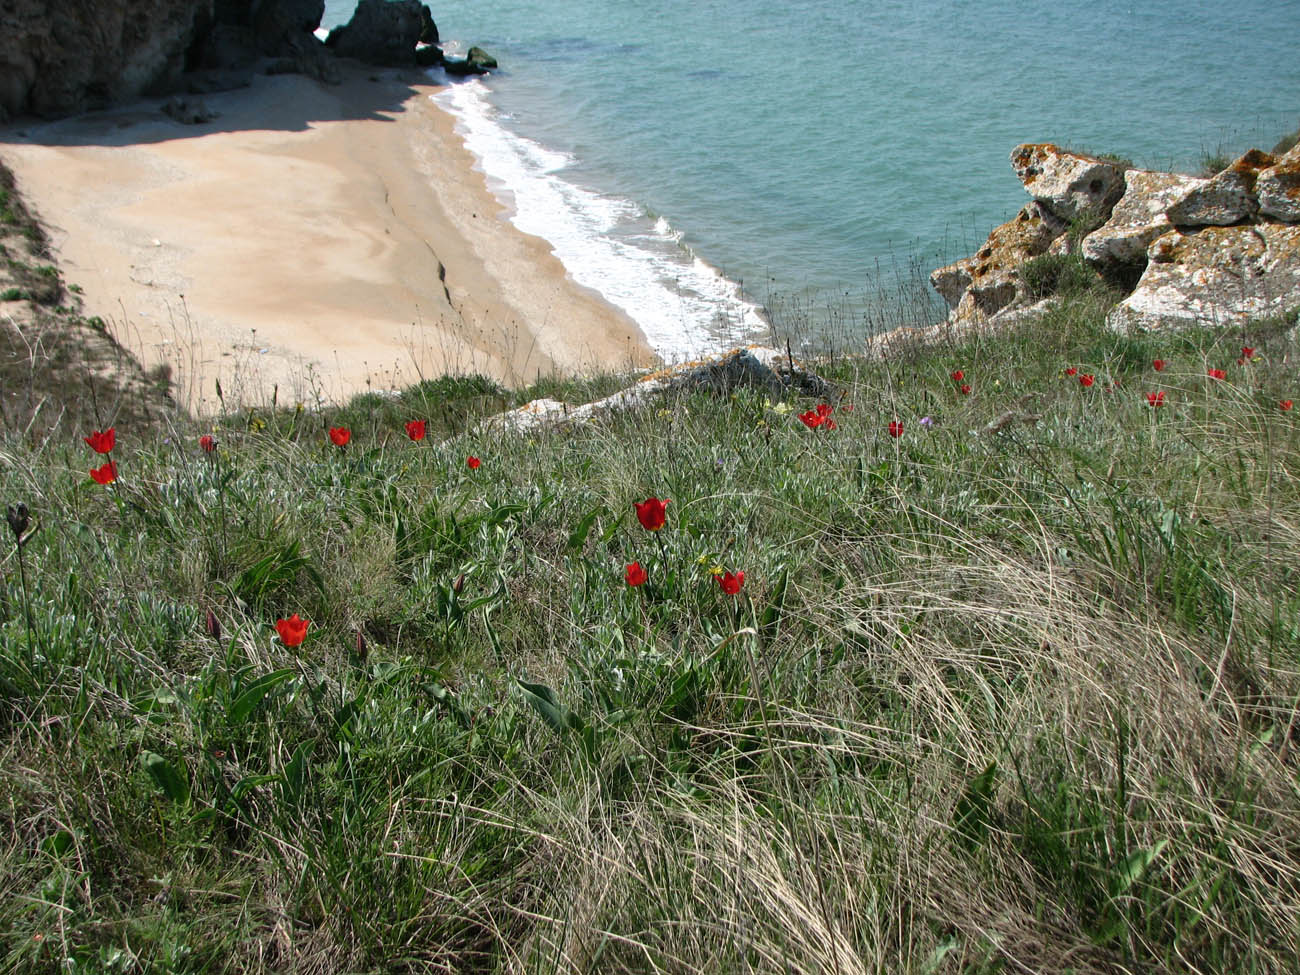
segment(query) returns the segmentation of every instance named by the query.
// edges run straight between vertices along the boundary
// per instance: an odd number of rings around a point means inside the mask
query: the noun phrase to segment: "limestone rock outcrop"
[[[102,0],[93,4],[78,0],[10,0],[0,10],[0,120],[24,114],[54,117],[91,110],[142,95],[168,93],[194,87],[204,91],[239,85],[237,78],[186,85],[182,76],[193,70],[248,69],[254,61],[267,57],[278,59],[279,70],[295,70],[326,80],[337,80],[337,72],[314,32],[324,11],[324,0]]]
[[[0,122],[25,114],[54,117],[84,112],[143,95],[185,92],[199,94],[244,86],[255,69],[273,73],[301,73],[330,83],[342,78],[332,52],[314,35],[324,11],[324,0],[99,0],[7,0],[0,8]],[[350,24],[331,32],[329,41],[338,54],[385,67],[442,64],[438,31],[427,6],[415,0],[362,0]],[[491,56],[476,48],[461,63],[466,73],[481,73],[497,65]]]
[[[1195,323],[1236,325],[1255,318],[1300,314],[1300,146],[1278,158],[1254,148],[1210,178],[1133,169],[1043,143],[1017,146],[1010,160],[1033,200],[1014,220],[995,229],[977,254],[932,272],[931,283],[950,306],[949,320],[933,332],[946,335],[976,327],[1004,327],[1031,318],[1044,291],[1026,287],[1026,279],[1044,278],[1050,266],[1031,276],[1022,265],[1043,254],[1079,256],[1113,286],[1129,292],[1109,313],[1107,323],[1114,329],[1151,329]],[[899,341],[924,341],[925,334],[899,335]]]
[[[1133,169],[1125,173],[1125,192],[1113,209],[1108,221],[1084,238],[1081,249],[1083,258],[1093,264],[1106,269],[1118,266],[1139,266],[1146,262],[1148,245],[1174,228],[1164,212],[1173,204],[1209,181],[1201,178],[1177,174]]]
[[[1065,232],[1067,225],[1037,200],[1024,207],[1014,219],[994,229],[976,254],[933,272],[930,277],[931,283],[952,309],[951,317],[958,321],[987,319],[1026,295],[1017,270],[1025,261],[1045,253],[1054,240]]]
[[[834,387],[785,352],[770,348],[754,346],[734,350],[699,361],[686,363],[645,375],[634,385],[602,399],[575,407],[547,397],[535,400],[515,409],[488,419],[482,424],[486,429],[501,428],[518,431],[582,425],[613,411],[644,406],[665,394],[676,391],[705,390],[724,396],[740,386],[756,387],[777,396],[793,391],[823,398],[832,398]]]
[[[1030,195],[1061,221],[1086,229],[1100,225],[1108,216],[1111,208],[1124,192],[1124,168],[1120,164],[1089,155],[1071,152],[1050,143],[1018,145],[1011,153],[1012,167]]]
[[[1110,312],[1107,320],[1110,327],[1122,330],[1149,330],[1200,323],[1210,325],[1238,325],[1254,319],[1287,315],[1300,309],[1300,225],[1262,224],[1230,227],[1209,226],[1186,232],[1174,231],[1156,240],[1149,249],[1149,263],[1136,289]]]
[[[1192,189],[1182,198],[1171,204],[1165,211],[1170,222],[1177,226],[1227,226],[1255,217],[1259,211],[1259,201],[1255,194],[1257,180],[1260,173],[1275,163],[1272,155],[1253,148],[1203,184]]]
[[[1276,161],[1274,165],[1260,172],[1256,184],[1256,190],[1261,216],[1289,223],[1300,223],[1300,144],[1297,144]]]
[[[8,0],[0,11],[0,119],[28,113],[50,117],[83,111],[143,93],[164,90],[176,84],[186,64],[186,55],[197,36],[213,22],[212,0],[107,0],[94,4],[55,0]]]

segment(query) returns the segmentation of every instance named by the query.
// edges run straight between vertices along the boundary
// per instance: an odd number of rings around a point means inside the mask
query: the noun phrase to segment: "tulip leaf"
[[[303,741],[298,747],[281,773],[281,790],[283,798],[291,805],[297,805],[301,797],[306,780],[307,762],[308,756],[311,746],[310,742]]]
[[[979,774],[970,781],[955,807],[953,827],[964,846],[969,850],[974,848],[986,834],[989,820],[989,810],[997,768],[997,762],[993,761]]]
[[[583,517],[570,535],[568,541],[568,548],[573,551],[580,550],[585,543],[592,526],[598,517],[607,511],[604,505],[598,505],[593,508]]]
[[[541,716],[546,723],[559,735],[571,730],[580,730],[584,724],[583,720],[560,702],[554,690],[545,685],[526,682],[522,680],[516,680],[524,698]]]
[[[238,801],[253,788],[278,780],[279,776],[271,774],[255,774],[246,776],[240,779],[231,790],[231,798]]]
[[[770,640],[776,636],[784,609],[784,604],[789,578],[789,570],[787,566],[782,566],[773,591],[772,597],[762,615],[760,626],[760,630],[765,640]]]
[[[146,750],[142,755],[142,761],[146,769],[160,790],[172,801],[183,805],[189,802],[190,794],[190,787],[186,776],[162,756]]]
[[[234,725],[242,724],[257,705],[270,693],[287,680],[294,676],[295,671],[289,668],[285,668],[267,674],[256,680],[237,697],[227,712],[228,720]]]
[[[1111,883],[1113,896],[1120,896],[1139,880],[1168,844],[1168,839],[1162,839],[1152,846],[1137,850],[1118,865]]]
[[[66,829],[61,829],[46,837],[40,844],[41,851],[55,858],[60,857],[71,849],[74,845],[76,838],[72,832]]]

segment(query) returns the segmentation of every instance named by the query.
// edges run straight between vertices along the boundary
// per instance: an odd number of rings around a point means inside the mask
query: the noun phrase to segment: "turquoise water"
[[[928,269],[974,250],[993,226],[1010,218],[1027,199],[1006,160],[1012,147],[1023,141],[1051,141],[1096,152],[1114,152],[1149,167],[1196,169],[1203,154],[1270,145],[1300,123],[1300,60],[1295,57],[1300,1],[1240,0],[1229,17],[1220,3],[1102,1],[1037,3],[996,0],[849,2],[842,0],[667,0],[661,2],[442,0],[432,10],[450,51],[478,43],[499,58],[503,69],[485,81],[460,85],[439,100],[459,115],[469,144],[520,225],[549,238],[574,275],[632,311],[656,344],[685,351],[719,330],[743,331],[755,323],[752,306],[778,294],[858,297],[910,262]],[[327,3],[326,26],[347,19],[350,2]]]

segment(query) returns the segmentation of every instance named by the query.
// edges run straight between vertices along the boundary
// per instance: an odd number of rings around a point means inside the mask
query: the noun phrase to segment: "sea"
[[[1266,149],[1300,126],[1300,0],[1239,0],[1229,10],[1216,0],[560,0],[438,0],[430,6],[449,55],[479,45],[499,60],[500,70],[482,78],[453,81],[434,99],[457,118],[459,130],[513,223],[548,241],[573,278],[628,312],[660,354],[672,360],[765,334],[774,317],[829,321],[850,338],[890,324],[882,309],[891,302],[912,302],[910,314],[939,320],[945,309],[924,283],[928,271],[974,251],[994,226],[1012,218],[1028,199],[1007,160],[1014,145],[1041,141],[1128,158],[1141,167],[1197,172],[1209,157],[1234,156],[1254,145]],[[328,0],[322,28],[347,22],[353,0]]]

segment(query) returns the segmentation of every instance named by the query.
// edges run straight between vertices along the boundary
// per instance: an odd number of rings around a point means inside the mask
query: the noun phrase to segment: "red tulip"
[[[287,647],[295,647],[301,644],[305,638],[310,621],[302,619],[295,612],[289,619],[278,618],[275,625],[283,644]]]
[[[810,410],[798,415],[798,419],[811,429],[815,429],[823,423],[824,417],[813,410]]]
[[[1226,378],[1226,373],[1223,369],[1209,368],[1206,375],[1215,380],[1222,380]]]
[[[956,383],[961,383],[964,378],[964,372],[961,370],[956,370],[950,374],[951,379]]]
[[[904,427],[902,421],[891,421],[888,425],[888,432],[890,436],[896,438],[902,435]]]
[[[116,480],[117,474],[115,462],[110,460],[100,467],[89,471],[90,477],[97,483],[101,485],[106,485]]]
[[[666,505],[671,503],[670,499],[661,500],[652,495],[643,502],[634,502],[637,516],[643,528],[649,531],[658,531],[664,526],[666,518]]]
[[[1093,386],[1095,379],[1094,374],[1083,374],[1079,376],[1079,383],[1086,388]]]
[[[1147,400],[1150,406],[1154,408],[1160,407],[1164,404],[1165,394],[1164,390],[1157,392],[1153,392],[1146,395]]]
[[[349,429],[344,427],[337,427],[329,429],[329,437],[333,444],[339,447],[343,447],[349,442],[351,434]]]
[[[1166,365],[1166,360],[1158,358],[1152,361],[1152,367],[1156,372],[1163,371]]]
[[[96,430],[88,437],[83,438],[88,445],[96,452],[102,454],[109,454],[115,447],[115,429],[111,427],[105,431],[101,432]]]
[[[199,437],[199,444],[202,450],[206,453],[211,453],[215,451],[216,447],[216,442],[213,436],[206,434]]]
[[[626,581],[629,586],[634,587],[639,587],[647,581],[648,577],[647,571],[637,561],[626,566]]]
[[[1283,411],[1287,411],[1291,410],[1293,406],[1293,402],[1291,399],[1287,399],[1280,402],[1280,407]]]
[[[824,429],[828,431],[832,431],[836,429],[837,425],[835,420],[827,418],[824,423]]]
[[[965,384],[963,383],[960,387],[960,391],[962,395],[970,395],[972,388],[970,384]]]
[[[1065,368],[1065,376],[1075,376],[1078,372],[1078,368],[1073,366]]]
[[[742,587],[744,582],[745,573],[742,571],[737,573],[727,572],[715,576],[723,592],[729,595],[737,595]]]
[[[471,455],[467,457],[466,463],[470,470],[474,470],[478,469],[481,463],[480,459],[476,456]]]
[[[833,408],[830,404],[822,402],[816,408],[817,415],[824,418],[829,416],[833,412]]]
[[[1243,360],[1249,360],[1254,357],[1255,351],[1254,347],[1243,346],[1241,350],[1241,356]]]
[[[406,433],[411,441],[419,441],[424,439],[426,435],[426,421],[422,420],[412,420],[405,424]]]

